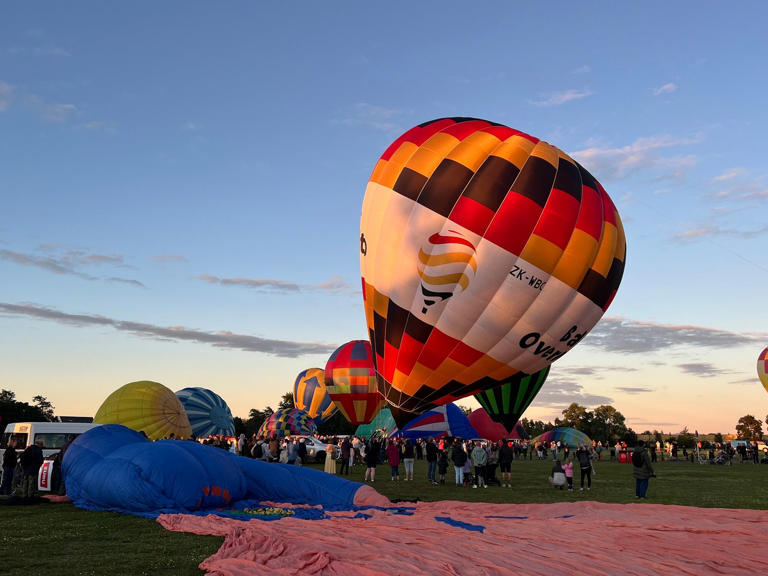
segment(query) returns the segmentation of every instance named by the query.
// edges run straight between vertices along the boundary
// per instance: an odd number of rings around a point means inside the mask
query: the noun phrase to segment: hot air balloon
[[[349,422],[356,425],[370,423],[382,407],[385,401],[377,388],[377,384],[370,344],[366,341],[356,340],[347,343],[338,348],[330,357],[325,367],[325,385],[329,396]]]
[[[296,379],[294,387],[294,402],[296,407],[309,413],[318,425],[329,419],[338,411],[338,407],[334,404],[327,392],[325,385],[325,370],[318,368],[310,368],[299,373]]]
[[[364,305],[379,387],[393,409],[418,414],[425,410],[497,386],[519,373],[535,374],[565,354],[591,330],[611,303],[623,274],[626,247],[623,228],[617,211],[605,190],[586,169],[557,148],[512,128],[479,119],[444,118],[416,126],[394,141],[377,162],[366,189],[361,218],[360,255]]]
[[[161,384],[151,381],[137,381],[125,385],[110,394],[102,404],[94,417],[93,422],[100,424],[120,424],[136,431],[143,432],[152,440],[168,437],[172,434],[177,438],[189,438],[192,434],[192,429],[183,406],[173,391]]]
[[[590,446],[592,441],[586,434],[576,429],[568,427],[557,427],[546,432],[538,436],[531,441],[534,445],[540,442],[546,444],[559,441],[562,444],[566,444],[571,448],[577,448],[580,446]]]
[[[468,416],[469,423],[476,431],[478,437],[495,442],[505,438],[509,440],[530,438],[519,421],[511,431],[507,430],[504,425],[493,421],[482,407],[472,411]]]
[[[768,391],[768,347],[766,347],[760,354],[758,358],[757,365],[757,370],[758,376],[766,391]]]
[[[493,421],[502,424],[508,432],[513,430],[517,422],[541,388],[548,375],[550,367],[546,367],[532,376],[521,372],[514,375],[501,385],[474,395],[475,399],[479,402]]]
[[[195,436],[201,438],[212,435],[235,436],[235,431],[234,423],[230,408],[220,396],[210,390],[199,387],[189,387],[175,392],[184,408]]]
[[[294,409],[276,411],[267,418],[262,424],[258,431],[258,435],[268,437],[274,436],[281,437],[288,435],[314,435],[317,431],[317,427],[314,421],[306,411],[294,408]]]

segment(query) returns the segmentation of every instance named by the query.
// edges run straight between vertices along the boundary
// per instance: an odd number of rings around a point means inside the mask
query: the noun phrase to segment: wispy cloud
[[[678,89],[677,85],[673,83],[667,83],[653,90],[653,94],[656,96],[673,93]]]
[[[613,399],[605,396],[587,393],[579,383],[574,380],[554,378],[549,377],[535,398],[532,405],[536,407],[545,407],[564,408],[574,401],[585,406],[595,406],[613,403]]]
[[[577,75],[586,74],[590,72],[591,72],[591,67],[588,65],[584,65],[571,70],[571,74]]]
[[[215,347],[263,353],[283,357],[293,358],[308,354],[319,354],[328,355],[337,348],[335,344],[278,340],[223,331],[208,332],[177,326],[159,326],[146,323],[119,320],[102,316],[83,314],[71,314],[45,307],[28,304],[0,303],[0,314],[52,321],[70,326],[86,328],[95,326],[110,327],[118,331],[129,333],[140,337],[173,342],[193,342],[211,345]]]
[[[264,292],[287,293],[294,293],[310,291],[317,291],[333,293],[350,292],[352,288],[349,284],[345,283],[340,277],[336,276],[327,281],[313,285],[299,284],[282,280],[272,279],[234,278],[222,278],[215,276],[206,274],[202,274],[195,277],[200,280],[210,283],[225,286],[238,286]]]
[[[0,112],[7,110],[10,106],[12,97],[14,90],[14,86],[5,82],[0,82]]]
[[[590,170],[599,175],[601,180],[621,179],[639,171],[647,172],[656,181],[667,179],[681,179],[689,169],[697,164],[697,157],[692,155],[666,157],[661,155],[662,150],[697,144],[703,140],[702,136],[686,137],[675,137],[668,135],[639,138],[629,145],[616,148],[592,147],[574,152],[572,156]]]
[[[40,96],[36,94],[30,94],[25,99],[27,104],[37,111],[38,115],[44,122],[61,124],[67,122],[70,116],[77,112],[77,108],[74,104],[51,102],[44,99]]]
[[[718,368],[712,364],[707,362],[692,362],[686,363],[678,364],[682,371],[686,373],[708,378],[730,373],[729,371]]]
[[[0,251],[0,259],[20,265],[25,266],[35,267],[57,275],[69,275],[91,281],[104,280],[114,282],[119,282],[144,287],[142,283],[136,280],[117,277],[99,277],[82,270],[83,267],[94,267],[105,266],[126,269],[131,269],[135,267],[125,264],[122,255],[91,253],[80,250],[69,250],[58,254],[58,247],[54,245],[45,245],[40,248],[46,255],[26,253],[4,249]]]
[[[612,352],[635,354],[642,354],[659,351],[681,346],[724,349],[764,342],[768,339],[768,333],[740,333],[692,325],[671,325],[636,321],[613,317],[604,317],[583,341],[582,345],[597,347]]]
[[[540,107],[552,107],[562,105],[570,101],[582,99],[594,94],[590,89],[578,90],[573,89],[562,92],[555,93],[547,97],[542,97],[537,100],[529,101],[530,104]]]
[[[193,132],[199,131],[202,127],[200,124],[192,121],[187,121],[181,125],[182,130]]]
[[[746,239],[752,239],[763,235],[768,234],[768,225],[749,229],[743,229],[729,228],[711,225],[701,226],[684,230],[673,235],[673,239],[681,241],[688,241],[714,237],[730,237]]]
[[[395,131],[400,131],[400,124],[398,120],[402,115],[401,111],[365,103],[356,103],[350,115],[338,121],[341,123],[350,126],[366,126],[387,133]]]
[[[653,392],[655,392],[655,390],[651,388],[643,387],[615,387],[616,390],[624,393],[632,395]]]
[[[743,175],[747,172],[742,168],[738,167],[736,168],[732,168],[713,178],[714,182],[721,182],[730,180]]]
[[[115,132],[115,127],[114,123],[110,122],[102,121],[88,121],[90,122],[85,122],[79,125],[81,129],[92,132],[104,132],[111,133]]]
[[[159,254],[150,256],[151,260],[157,263],[163,264],[172,263],[184,263],[189,262],[187,258],[179,254]]]

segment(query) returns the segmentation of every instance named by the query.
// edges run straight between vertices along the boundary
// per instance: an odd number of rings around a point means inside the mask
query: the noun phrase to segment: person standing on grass
[[[428,480],[433,485],[437,484],[436,476],[436,472],[438,457],[438,449],[433,438],[429,438],[426,444],[425,450],[428,467]]]
[[[646,496],[650,478],[655,476],[650,457],[646,449],[644,440],[639,440],[638,444],[633,453],[632,459],[633,467],[633,476],[636,482],[636,499],[646,499]]]
[[[467,454],[458,439],[454,439],[453,446],[451,452],[451,457],[455,470],[455,479],[457,487],[463,486],[464,480],[464,467],[468,459]]]
[[[474,467],[475,480],[473,486],[475,488],[480,487],[487,488],[485,474],[485,470],[488,458],[488,455],[485,449],[480,442],[476,442],[471,452],[471,456]]]
[[[400,449],[395,438],[389,440],[386,450],[386,456],[391,469],[391,481],[399,480]]]
[[[369,477],[371,482],[375,482],[375,477],[376,467],[378,463],[379,445],[378,441],[372,436],[370,439],[365,451],[365,465],[366,463],[365,481],[368,481]]]
[[[350,453],[352,446],[348,438],[344,438],[341,444],[341,466],[340,475],[349,475]]]
[[[447,473],[448,467],[448,459],[446,450],[439,450],[438,462],[439,484],[445,484],[445,477]]]
[[[37,487],[38,473],[44,460],[42,448],[43,444],[43,440],[38,440],[36,443],[29,446],[25,449],[20,458],[23,473],[22,482],[22,497],[29,499],[37,495]]]
[[[514,451],[510,441],[503,437],[499,450],[499,465],[500,467],[502,487],[511,487],[511,464],[514,457]]]
[[[2,484],[0,484],[0,495],[10,495],[15,471],[18,459],[15,447],[16,445],[16,438],[12,436],[3,455],[2,470]]]
[[[413,477],[415,453],[415,449],[410,439],[406,439],[401,449],[401,453],[404,465],[405,477],[405,481],[413,481]]]
[[[573,491],[573,460],[569,455],[563,464],[563,468],[568,486],[568,491]]]
[[[592,465],[590,452],[584,445],[580,445],[576,453],[576,457],[579,463],[581,474],[581,485],[580,490],[583,491],[585,478],[587,479],[587,490],[591,490],[591,479]]]

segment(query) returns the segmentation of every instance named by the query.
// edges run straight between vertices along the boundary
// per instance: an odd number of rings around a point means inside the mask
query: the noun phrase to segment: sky
[[[108,394],[130,381],[155,380],[174,390],[201,385],[222,395],[236,416],[277,404],[302,369],[323,366],[331,352],[344,342],[367,337],[360,285],[359,231],[362,200],[373,166],[390,143],[412,126],[440,117],[471,116],[505,124],[554,144],[586,166],[604,186],[620,211],[627,238],[626,269],[614,303],[588,337],[554,364],[548,381],[524,416],[552,421],[573,401],[588,408],[611,403],[635,430],[733,432],[740,416],[768,417],[768,398],[756,375],[757,356],[768,344],[768,223],[765,99],[768,7],[759,1],[732,6],[706,2],[463,3],[448,1],[225,3],[139,0],[134,2],[10,3],[0,4],[0,386],[26,402],[45,395],[59,415],[93,415]],[[458,403],[477,408],[473,398]]]

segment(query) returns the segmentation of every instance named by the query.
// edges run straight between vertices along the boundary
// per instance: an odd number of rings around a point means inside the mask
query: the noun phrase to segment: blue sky
[[[740,415],[768,416],[768,399],[755,372],[756,356],[768,343],[765,295],[768,282],[768,171],[765,164],[765,61],[768,45],[763,28],[768,10],[761,2],[745,3],[737,10],[714,3],[520,3],[388,2],[220,3],[13,3],[0,6],[0,385],[25,402],[40,393],[53,402],[59,414],[92,415],[109,392],[130,381],[151,378],[174,390],[201,385],[220,393],[237,416],[278,401],[301,369],[324,365],[329,353],[345,341],[366,337],[358,255],[359,219],[364,190],[375,162],[391,141],[415,124],[443,116],[472,116],[503,123],[555,144],[589,168],[612,196],[625,223],[628,251],[624,279],[612,307],[586,340],[554,364],[549,380],[526,416],[551,420],[573,400],[588,407],[611,402],[635,429],[732,431]]]

